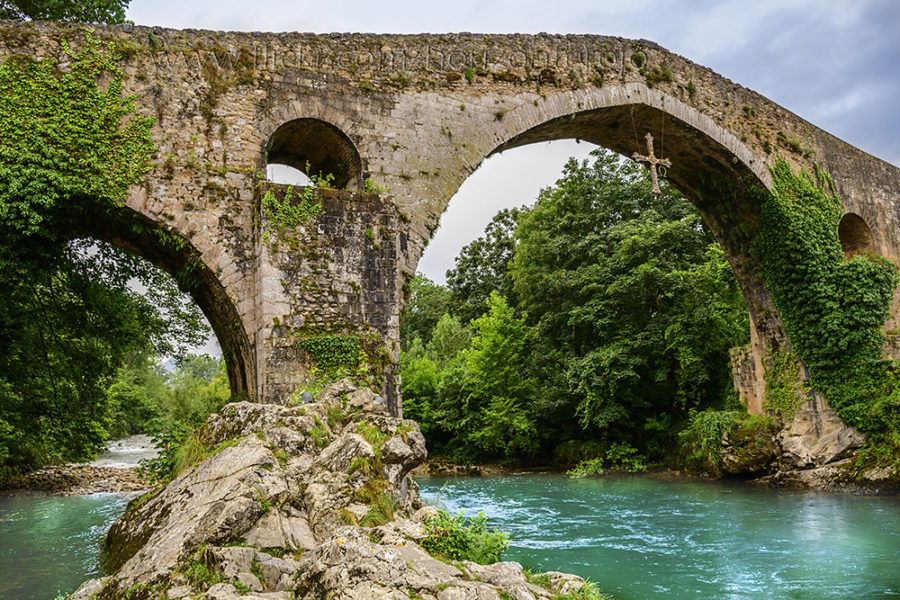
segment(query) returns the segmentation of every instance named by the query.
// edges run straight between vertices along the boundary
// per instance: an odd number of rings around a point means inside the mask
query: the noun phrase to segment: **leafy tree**
[[[662,196],[653,195],[640,168],[609,153],[594,151],[594,163],[569,161],[558,184],[542,192],[534,208],[520,219],[518,246],[511,269],[520,304],[536,327],[543,343],[564,353],[571,412],[578,414],[582,426],[602,435],[647,446],[645,426],[660,413],[677,414],[704,403],[716,403],[730,386],[728,349],[745,341],[748,326],[742,297],[720,249],[688,201],[664,183]]]
[[[508,267],[515,250],[515,239],[514,235],[518,220],[525,211],[524,207],[500,210],[487,226],[484,235],[462,248],[455,260],[455,267],[447,271],[447,284],[452,294],[452,311],[465,323],[484,314],[487,309],[487,300],[492,292],[496,292],[507,298],[512,306],[516,305],[513,283]]]
[[[475,333],[470,346],[446,363],[439,380],[436,400],[431,408],[436,430],[444,433],[437,440],[447,439],[447,445],[458,458],[469,459],[481,457],[532,455],[538,448],[537,430],[530,407],[537,383],[528,373],[531,343],[529,328],[502,296],[494,292],[488,299],[488,313],[471,322]]]
[[[67,0],[0,0],[0,18],[18,20],[69,21],[87,23],[105,23],[116,24],[125,22],[125,10],[131,0],[81,0],[77,1]]]
[[[401,348],[407,348],[417,336],[426,344],[430,340],[433,329],[442,316],[448,312],[451,294],[447,288],[432,281],[423,275],[417,273],[409,283],[409,294],[401,321]]]
[[[0,419],[12,429],[0,431],[0,446],[6,446],[4,470],[35,467],[48,462],[87,459],[108,436],[110,400],[106,387],[118,368],[138,354],[153,352],[178,352],[205,339],[206,329],[197,309],[186,302],[173,280],[147,263],[104,244],[89,247],[81,240],[64,246],[63,253],[43,270],[24,263],[18,270],[7,265],[0,270],[5,286],[0,311]],[[122,415],[148,409],[145,401],[133,396],[125,404],[133,404]],[[154,291],[149,296],[136,291],[129,281]],[[116,391],[120,402],[129,392],[121,386]]]

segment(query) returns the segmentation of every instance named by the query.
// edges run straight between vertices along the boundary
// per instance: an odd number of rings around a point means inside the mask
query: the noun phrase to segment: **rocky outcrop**
[[[889,468],[874,468],[864,469],[857,467],[856,454],[867,442],[866,437],[853,428],[843,423],[820,395],[812,393],[795,412],[793,420],[777,433],[776,440],[779,451],[774,466],[773,473],[759,479],[754,482],[775,486],[805,488],[866,494],[877,493],[888,493],[900,487],[900,474]]]
[[[315,403],[288,406],[242,402],[230,404],[209,419],[193,440],[206,449],[207,458],[162,487],[132,502],[110,531],[104,544],[104,562],[109,576],[85,583],[75,594],[75,599],[138,600],[154,598],[251,599],[409,599],[448,600],[467,598],[491,600],[551,598],[558,590],[567,593],[584,584],[580,578],[555,574],[542,579],[546,588],[529,582],[518,563],[498,563],[486,566],[468,562],[449,564],[432,557],[419,543],[426,535],[426,523],[433,510],[422,505],[409,472],[426,458],[425,440],[414,422],[389,416],[386,404],[367,389],[357,390],[345,382],[325,390]]]

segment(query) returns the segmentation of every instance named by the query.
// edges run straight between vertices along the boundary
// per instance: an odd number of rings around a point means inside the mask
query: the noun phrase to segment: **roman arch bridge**
[[[847,213],[839,229],[847,252],[866,248],[898,260],[900,253],[900,170],[826,133],[760,95],[649,41],[585,35],[414,35],[234,33],[100,25],[91,34],[123,54],[124,92],[135,95],[139,112],[156,118],[151,137],[158,150],[144,184],[133,188],[124,210],[150,228],[122,229],[98,222],[92,234],[139,253],[174,273],[194,259],[204,266],[192,293],[222,342],[233,390],[259,401],[281,401],[307,375],[312,347],[301,342],[326,333],[353,332],[381,353],[386,397],[399,410],[396,365],[403,290],[444,209],[462,182],[492,153],[529,143],[577,137],[626,155],[643,150],[643,133],[651,132],[672,164],[667,177],[697,206],[724,249],[748,301],[752,321],[751,350],[734,354],[743,396],[751,412],[760,412],[762,363],[767,351],[785,342],[784,331],[748,245],[759,208],[752,186],[771,187],[769,168],[776,155],[784,155],[795,169],[817,164],[831,173]],[[333,175],[333,189],[320,192],[325,213],[285,229],[266,206],[289,192],[265,180],[266,165],[274,163]],[[0,22],[0,56],[25,55],[68,63],[63,41],[76,48],[85,41],[85,29],[70,25]],[[186,243],[175,246],[159,243],[154,228],[180,236]],[[888,329],[898,313],[896,301]]]

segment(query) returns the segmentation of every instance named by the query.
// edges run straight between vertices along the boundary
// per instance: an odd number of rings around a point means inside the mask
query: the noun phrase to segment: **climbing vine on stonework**
[[[35,60],[29,57],[15,56],[7,58],[0,66],[0,223],[21,235],[48,234],[50,224],[76,200],[111,207],[121,204],[127,197],[129,187],[142,181],[154,149],[149,134],[153,119],[137,113],[133,96],[122,97],[122,73],[118,65],[120,57],[112,43],[106,50],[86,30],[83,48],[76,53],[63,41],[63,46],[70,60],[68,65],[62,66],[50,59]],[[97,84],[105,80],[105,88]]]
[[[313,221],[325,213],[317,189],[329,189],[334,177],[330,174],[323,176],[313,175],[311,179],[314,185],[301,188],[300,192],[295,194],[292,186],[288,186],[281,199],[273,190],[267,190],[264,194],[261,201],[261,211],[266,220],[263,230],[263,241],[273,246],[278,241],[283,241],[293,250],[299,250],[299,240],[297,228]]]
[[[890,361],[880,360],[884,337],[881,329],[887,317],[893,292],[898,282],[897,266],[886,258],[873,254],[863,254],[845,260],[838,235],[838,225],[842,212],[842,203],[835,194],[829,176],[820,172],[795,174],[783,159],[778,159],[772,168],[773,188],[762,207],[756,249],[772,299],[782,318],[793,350],[808,368],[812,387],[824,396],[843,421],[877,438],[900,444],[900,381]]]
[[[298,346],[308,352],[314,358],[317,367],[326,371],[332,371],[342,368],[355,369],[365,361],[365,355],[361,347],[359,337],[354,335],[324,335],[302,339],[298,342]]]

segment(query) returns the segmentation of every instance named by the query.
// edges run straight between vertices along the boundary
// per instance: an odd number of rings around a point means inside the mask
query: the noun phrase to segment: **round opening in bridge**
[[[300,172],[311,178],[328,178],[330,186],[339,189],[359,189],[362,171],[360,156],[354,144],[345,133],[333,125],[321,120],[310,118],[302,118],[287,122],[279,127],[268,141],[266,152],[268,165],[282,165]],[[273,173],[278,177],[289,177],[287,169],[270,170],[268,175],[274,180]],[[298,181],[276,181],[276,183],[301,183]]]
[[[838,233],[841,245],[846,258],[865,252],[871,252],[875,251],[874,237],[869,227],[866,223],[859,215],[852,213],[847,213],[841,218],[838,228]]]

